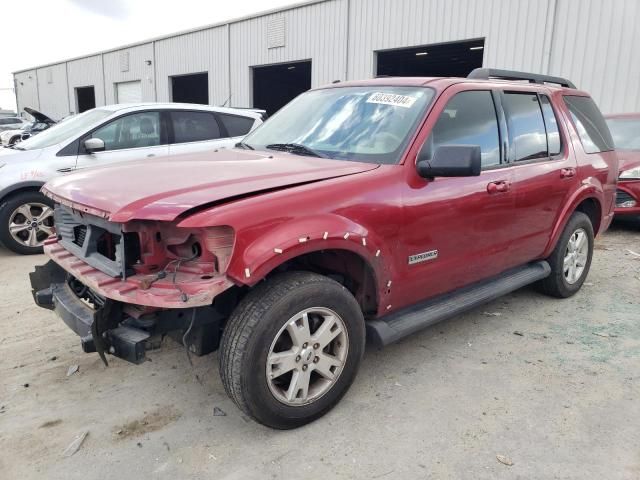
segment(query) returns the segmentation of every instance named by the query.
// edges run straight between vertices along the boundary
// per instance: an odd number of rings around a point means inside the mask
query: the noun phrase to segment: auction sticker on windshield
[[[379,92],[374,93],[368,98],[367,103],[383,104],[386,105],[397,106],[405,108],[409,108],[416,102],[416,98],[409,96]]]

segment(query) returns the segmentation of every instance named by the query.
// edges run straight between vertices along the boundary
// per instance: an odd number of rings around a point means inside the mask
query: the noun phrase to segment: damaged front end
[[[107,353],[137,364],[144,361],[146,351],[158,348],[163,338],[168,335],[187,347],[194,355],[204,355],[217,349],[222,323],[227,315],[224,308],[226,292],[233,296],[232,284],[224,274],[234,241],[227,226],[199,231],[185,231],[161,222],[119,225],[59,204],[56,208],[56,238],[47,241],[44,248],[51,260],[30,274],[34,302],[41,307],[53,310],[80,337],[83,351],[98,353],[106,365]]]

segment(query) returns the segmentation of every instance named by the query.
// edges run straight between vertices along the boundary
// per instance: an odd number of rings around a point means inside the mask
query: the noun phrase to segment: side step
[[[367,336],[371,342],[379,346],[385,346],[436,323],[459,314],[539,280],[546,278],[551,272],[549,264],[545,261],[540,261],[525,266],[510,270],[498,276],[461,289],[452,293],[444,294],[374,320],[367,321]]]

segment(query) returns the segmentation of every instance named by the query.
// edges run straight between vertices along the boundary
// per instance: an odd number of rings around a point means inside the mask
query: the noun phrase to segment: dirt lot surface
[[[640,479],[640,259],[628,250],[640,253],[640,224],[616,225],[598,241],[590,276],[580,294],[562,302],[525,289],[434,327],[383,350],[369,349],[353,388],[334,410],[315,423],[294,431],[280,432],[265,428],[244,417],[225,394],[217,373],[217,355],[196,358],[191,368],[183,350],[168,339],[162,350],[150,353],[150,360],[139,367],[112,358],[110,368],[105,368],[96,354],[82,354],[77,337],[52,313],[35,307],[30,296],[27,274],[43,257],[18,257],[0,248],[0,476],[3,480],[54,479],[264,479],[268,478],[347,479],[357,478],[446,479]],[[66,458],[62,452],[82,432],[89,432],[76,454]],[[80,366],[76,373],[66,376],[72,365]]]

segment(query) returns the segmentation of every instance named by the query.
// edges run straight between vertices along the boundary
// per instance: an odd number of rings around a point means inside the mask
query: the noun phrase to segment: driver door
[[[414,164],[407,171],[410,176],[403,200],[405,215],[400,271],[404,271],[406,281],[402,292],[394,292],[401,298],[393,299],[398,304],[406,304],[447,292],[495,275],[512,266],[509,257],[509,245],[513,236],[514,208],[515,202],[511,186],[513,175],[512,167],[505,159],[506,145],[501,142],[505,131],[504,118],[495,94],[485,87],[470,90],[468,85],[448,88],[435,104],[425,129],[428,133],[420,155],[429,158],[440,145],[477,145],[481,147],[482,170],[480,176],[424,179],[419,176]]]
[[[166,132],[161,113],[157,111],[142,111],[123,115],[103,125],[84,137],[80,143],[80,150],[77,160],[77,169],[110,164],[127,161],[147,159],[167,155],[169,151]],[[99,138],[105,143],[105,151],[89,153],[85,150],[84,141],[89,138]]]

